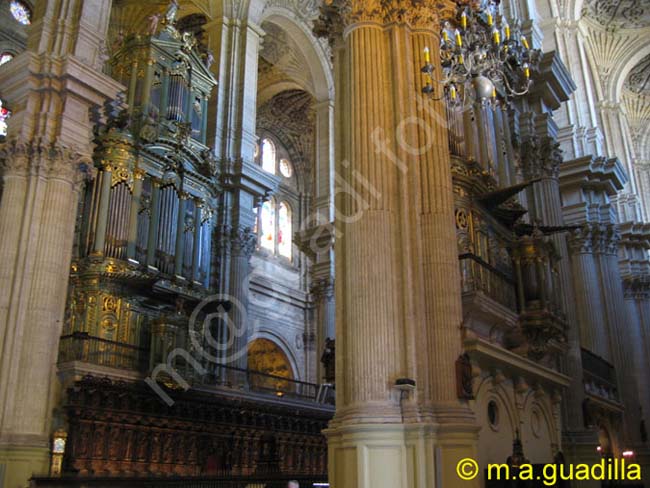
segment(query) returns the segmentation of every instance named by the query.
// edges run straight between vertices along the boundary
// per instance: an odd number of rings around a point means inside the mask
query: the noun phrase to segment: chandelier
[[[438,76],[431,62],[431,54],[428,47],[424,49],[425,65],[421,71],[429,78],[422,92],[437,100],[445,98],[450,106],[464,106],[467,102],[493,106],[498,103],[498,97],[507,102],[528,92],[531,86],[531,70],[537,68],[542,53],[536,49],[531,49],[528,41],[521,31],[518,23],[511,26],[505,17],[499,14],[498,2],[491,0],[473,1],[469,6],[459,4],[454,21],[445,21],[441,29],[440,52],[442,73]],[[436,91],[433,84],[442,85],[442,96],[435,98]]]

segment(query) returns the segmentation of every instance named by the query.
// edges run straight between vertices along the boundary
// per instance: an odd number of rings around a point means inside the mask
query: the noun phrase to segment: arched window
[[[28,5],[21,1],[17,0],[12,0],[10,3],[10,10],[12,15],[16,21],[23,25],[27,25],[31,24],[31,18],[32,14],[30,9]]]
[[[3,52],[0,56],[0,66],[10,61],[14,58],[14,55],[11,53],[7,52]]]
[[[279,207],[278,216],[278,253],[282,256],[291,259],[292,255],[292,233],[291,210],[285,202],[281,202]]]
[[[275,252],[275,205],[273,201],[264,202],[260,210],[260,247],[270,250],[271,252]]]
[[[269,173],[276,174],[276,150],[275,146],[272,141],[268,139],[264,139],[262,142],[262,168]]]
[[[285,202],[280,202],[278,206],[275,201],[271,200],[262,204],[259,210],[258,221],[256,227],[259,237],[259,247],[267,250],[273,253],[291,260],[292,256],[292,212],[290,206]]]

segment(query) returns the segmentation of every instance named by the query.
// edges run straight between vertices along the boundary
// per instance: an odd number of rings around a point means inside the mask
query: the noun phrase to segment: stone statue
[[[321,362],[324,367],[324,373],[325,381],[329,383],[334,383],[335,379],[335,339],[326,338],[325,348],[321,358]]]
[[[157,32],[160,21],[162,18],[162,14],[160,13],[156,13],[149,16],[148,19],[150,21],[149,30],[149,34],[153,36]]]
[[[214,61],[214,55],[212,51],[208,49],[207,53],[204,54],[205,64],[206,68],[209,70]]]

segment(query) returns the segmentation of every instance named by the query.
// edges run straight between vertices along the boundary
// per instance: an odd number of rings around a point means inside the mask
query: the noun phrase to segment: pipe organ
[[[448,107],[447,113],[456,209],[456,223],[461,281],[465,306],[471,311],[485,297],[504,309],[504,316],[516,317],[516,325],[499,333],[504,346],[537,360],[546,355],[548,343],[559,344],[565,341],[565,317],[560,303],[557,267],[557,254],[550,239],[536,228],[544,224],[536,222],[524,224],[521,219],[527,213],[525,196],[517,198],[518,194],[536,181],[522,181],[519,150],[511,126],[517,127],[517,107],[472,105],[461,108]],[[511,319],[504,319],[500,323],[513,323]]]
[[[211,262],[216,210],[220,195],[219,177],[215,160],[205,142],[208,98],[216,82],[205,65],[191,35],[179,33],[173,26],[166,26],[160,34],[148,37],[128,36],[110,61],[111,73],[128,88],[125,98],[105,106],[105,123],[97,134],[95,158],[97,174],[81,203],[81,221],[77,228],[77,247],[72,271],[68,314],[62,340],[60,361],[73,360],[145,372],[155,366],[150,357],[160,361],[160,330],[175,331],[173,343],[182,345],[188,320],[183,307],[175,303],[198,303],[213,285]]]

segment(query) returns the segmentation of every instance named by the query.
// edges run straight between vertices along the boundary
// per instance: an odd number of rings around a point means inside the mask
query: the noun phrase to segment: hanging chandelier
[[[431,54],[428,47],[424,49],[425,65],[421,71],[429,78],[422,92],[437,100],[446,99],[449,105],[459,107],[471,102],[494,106],[500,99],[506,103],[519,96],[527,94],[531,86],[531,70],[536,69],[542,54],[538,49],[531,49],[528,40],[521,32],[519,22],[511,26],[505,17],[499,13],[498,2],[491,0],[473,1],[470,5],[459,5],[454,21],[444,21],[441,29],[440,52],[442,73],[438,74],[431,63]],[[441,84],[443,93],[438,99],[433,84]]]

